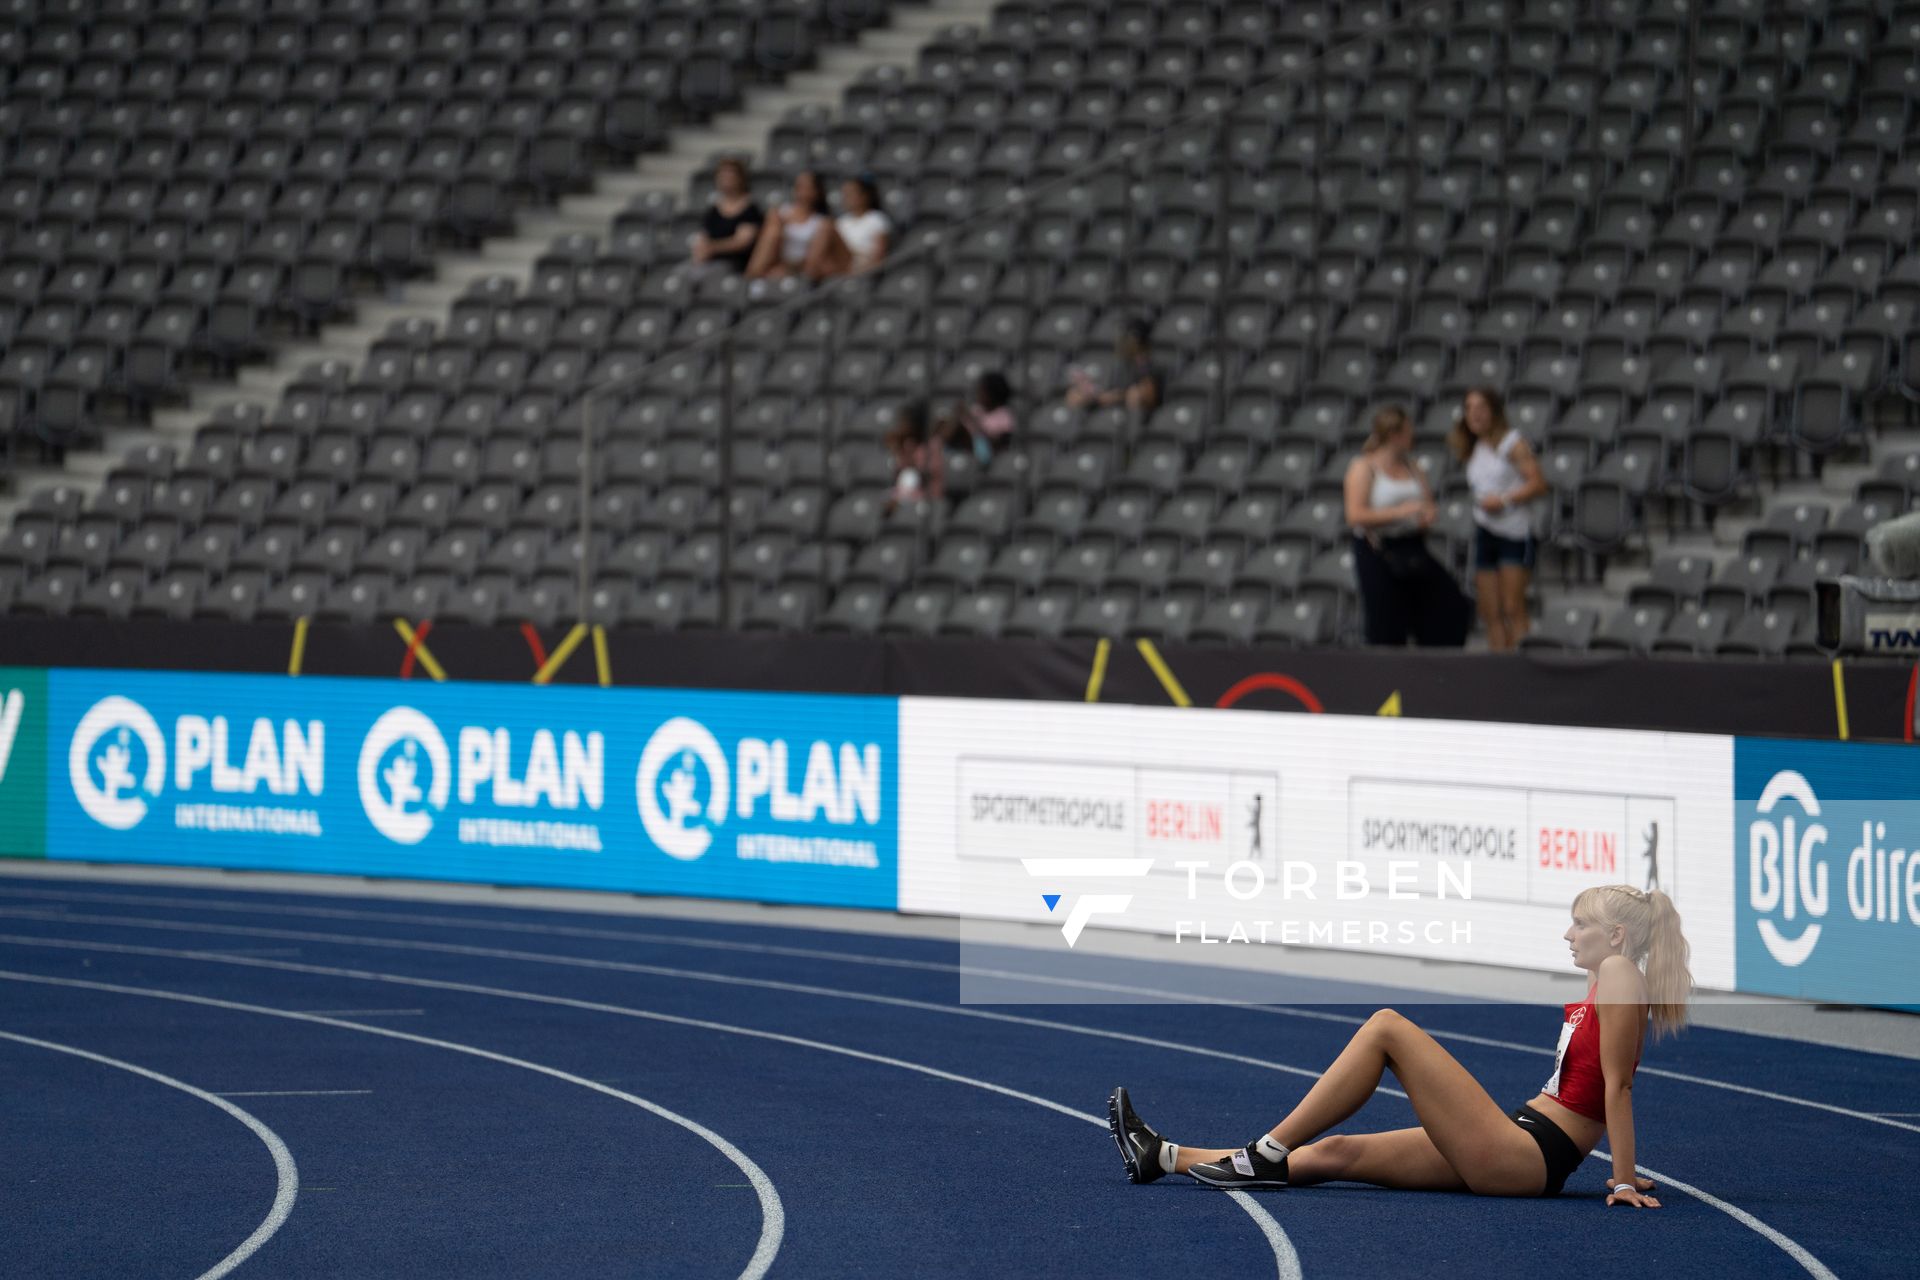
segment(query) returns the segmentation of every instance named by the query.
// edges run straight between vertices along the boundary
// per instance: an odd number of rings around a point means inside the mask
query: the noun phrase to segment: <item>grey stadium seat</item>
[[[0,561],[31,608],[119,608],[104,574],[208,585],[189,610],[259,611],[289,613],[297,574],[432,581],[475,624],[558,610],[576,555],[581,385],[631,378],[599,424],[591,506],[611,625],[680,628],[715,624],[720,515],[733,523],[736,577],[762,593],[801,583],[786,608],[759,598],[735,611],[744,626],[927,629],[912,602],[957,594],[933,628],[969,634],[1111,633],[1095,602],[1124,597],[1137,633],[1300,644],[1352,639],[1340,472],[1383,395],[1413,413],[1445,514],[1433,533],[1458,558],[1474,529],[1440,439],[1466,386],[1494,382],[1551,471],[1559,548],[1633,557],[1681,512],[1733,503],[1834,452],[1877,452],[1888,390],[1915,383],[1917,46],[1898,6],[1768,15],[1751,5],[1602,4],[1589,23],[1560,1],[1406,11],[1346,0],[1324,13],[1269,4],[997,7],[983,32],[941,32],[915,65],[862,76],[839,105],[789,112],[755,166],[755,191],[770,201],[799,167],[882,173],[901,261],[815,302],[799,280],[764,289],[678,271],[712,173],[705,165],[685,196],[640,196],[594,237],[560,237],[521,286],[483,278],[431,324],[395,326],[360,369],[302,372],[266,414],[210,422],[180,466],[130,458],[109,480],[100,523],[57,536],[23,513],[0,543]],[[882,0],[819,7],[657,6],[528,17],[517,8],[241,9],[188,23],[133,8],[66,48],[68,24],[4,57],[9,147],[0,192],[0,432],[9,444],[74,440],[178,398],[206,369],[229,369],[546,201],[734,99],[747,76],[801,67],[815,44],[885,20]],[[931,395],[938,415],[987,367],[1011,379],[1019,428],[990,464],[955,459],[945,509],[886,512],[891,467],[877,441],[903,399]],[[1772,584],[1654,571],[1630,599],[1668,616],[1708,597],[1798,618],[1812,555],[1857,559],[1862,507],[1825,528],[1763,524],[1743,551],[1798,556]],[[1114,337],[1136,317],[1150,329],[1162,400],[1150,413],[1061,405],[1070,365],[1114,384]],[[734,391],[733,493],[718,493],[721,351],[701,346],[737,322],[726,366]],[[1718,645],[1678,630],[1668,641],[1715,652],[1777,639],[1741,616]],[[1591,629],[1594,646],[1653,647],[1628,610]],[[1877,510],[1909,503],[1912,476],[1886,470],[1859,491]],[[1017,192],[1034,196],[1010,215],[975,218]],[[1548,592],[1538,641],[1558,635]]]

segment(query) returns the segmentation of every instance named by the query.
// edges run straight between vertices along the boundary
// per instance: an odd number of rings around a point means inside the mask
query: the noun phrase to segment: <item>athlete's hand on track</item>
[[[1655,1190],[1656,1186],[1655,1182],[1650,1179],[1636,1175],[1634,1180],[1637,1190],[1642,1193],[1649,1193]]]
[[[1644,1191],[1622,1189],[1610,1192],[1606,1200],[1607,1206],[1626,1205],[1637,1208],[1657,1208],[1661,1206],[1658,1200]],[[1635,1178],[1637,1183],[1645,1183],[1649,1189],[1652,1184],[1644,1179]]]

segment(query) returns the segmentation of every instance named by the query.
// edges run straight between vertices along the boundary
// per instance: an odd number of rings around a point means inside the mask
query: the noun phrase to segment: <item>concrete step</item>
[[[883,56],[891,56],[895,61],[904,65],[911,63],[926,40],[923,33],[908,30],[904,31],[879,30],[863,36],[861,44],[862,53],[869,52]]]

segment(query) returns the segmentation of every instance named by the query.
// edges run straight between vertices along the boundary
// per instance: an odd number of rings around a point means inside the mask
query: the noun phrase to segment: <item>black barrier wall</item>
[[[0,623],[0,665],[196,670],[552,683],[1168,704],[1722,733],[1911,741],[1917,667],[1885,662],[1687,660],[1550,654],[1492,655],[1154,646],[1146,642],[940,640],[810,634],[613,632],[567,629],[196,623],[8,618]]]

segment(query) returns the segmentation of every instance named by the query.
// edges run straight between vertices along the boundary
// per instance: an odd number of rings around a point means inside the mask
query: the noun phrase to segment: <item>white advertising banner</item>
[[[1075,855],[1108,856],[1121,849],[1132,855],[1151,856],[1171,874],[1175,860],[1203,860],[1217,875],[1238,859],[1270,860],[1276,845],[1277,776],[1241,771],[1110,765],[960,755],[957,766],[959,788],[958,851],[964,859],[1011,860]]]
[[[1059,921],[1078,897],[1098,894],[1094,926],[1162,933],[1187,946],[1280,943],[1564,971],[1570,902],[1583,887],[1614,883],[1664,888],[1683,915],[1701,987],[1732,987],[1732,739],[1705,735],[1237,711],[903,698],[900,721],[900,909],[1002,920]]]

